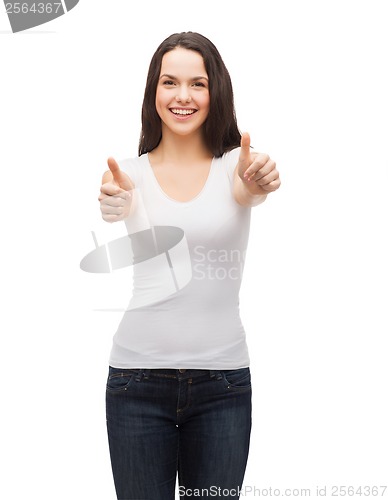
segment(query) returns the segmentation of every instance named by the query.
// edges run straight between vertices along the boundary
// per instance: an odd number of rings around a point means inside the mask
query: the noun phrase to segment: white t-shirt
[[[241,148],[237,148],[219,158],[213,158],[207,181],[200,193],[193,199],[187,202],[180,202],[169,197],[162,189],[157,180],[146,153],[140,157],[120,161],[119,166],[134,181],[137,200],[133,205],[134,211],[127,221],[128,232],[141,240],[153,241],[155,250],[135,261],[133,269],[133,295],[114,336],[109,362],[111,366],[119,368],[149,368],[236,369],[249,366],[250,362],[244,329],[239,312],[239,296],[250,226],[251,207],[243,207],[234,200],[232,192],[234,171]]]

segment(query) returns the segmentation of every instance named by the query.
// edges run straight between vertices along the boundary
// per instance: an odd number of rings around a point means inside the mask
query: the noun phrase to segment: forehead
[[[164,74],[165,73],[179,77],[180,76],[203,76],[207,77],[204,61],[202,56],[199,52],[179,47],[174,49],[163,55],[160,74]]]

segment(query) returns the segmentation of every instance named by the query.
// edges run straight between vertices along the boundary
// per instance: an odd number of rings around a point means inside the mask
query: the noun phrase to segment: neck
[[[157,157],[159,160],[173,163],[177,162],[181,164],[197,162],[201,160],[213,158],[213,155],[205,144],[201,131],[194,135],[180,136],[162,131],[162,138],[158,146],[152,152],[152,156]]]

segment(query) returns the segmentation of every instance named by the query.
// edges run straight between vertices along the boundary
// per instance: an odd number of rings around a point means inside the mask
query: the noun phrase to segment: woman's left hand
[[[281,182],[279,177],[279,173],[276,169],[276,164],[267,154],[261,153],[251,152],[250,147],[250,135],[246,132],[242,134],[241,141],[241,148],[238,165],[238,174],[248,191],[253,195],[266,194],[277,190],[280,186]]]

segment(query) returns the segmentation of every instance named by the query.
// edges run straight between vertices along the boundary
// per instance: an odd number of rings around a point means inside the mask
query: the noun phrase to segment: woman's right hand
[[[103,219],[108,222],[114,222],[123,220],[129,215],[132,202],[132,195],[131,191],[136,187],[128,175],[121,171],[116,161],[111,156],[108,161],[109,170],[104,173],[102,180],[102,185],[100,189],[100,194],[98,198]]]

